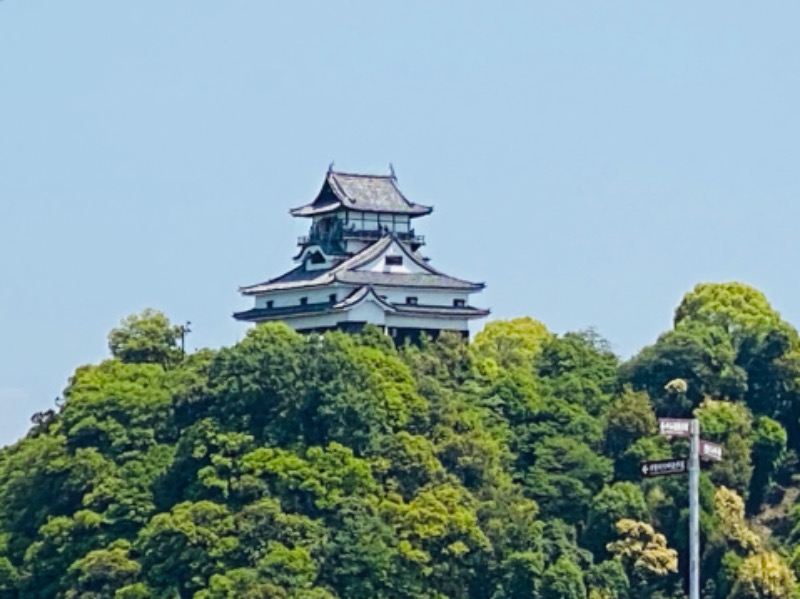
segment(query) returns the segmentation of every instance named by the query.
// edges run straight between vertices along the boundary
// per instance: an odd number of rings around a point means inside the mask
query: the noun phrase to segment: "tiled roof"
[[[403,287],[449,289],[456,290],[479,291],[485,286],[480,283],[473,283],[438,273],[389,273],[365,271],[343,271],[335,275],[335,280],[345,283],[363,285],[373,285],[383,287]]]
[[[482,309],[469,306],[458,307],[452,306],[416,305],[398,304],[392,304],[400,314],[427,316],[440,316],[447,317],[456,316],[470,318],[476,318],[488,316],[491,312],[486,309]]]
[[[372,286],[362,286],[354,291],[343,300],[333,305],[334,309],[341,310],[356,306],[368,297],[370,297],[387,311],[395,311],[395,307],[377,294]]]
[[[357,254],[326,270],[305,270],[303,264],[280,276],[261,283],[240,288],[240,292],[245,295],[254,295],[269,291],[285,290],[326,285],[334,282],[336,273],[342,269],[355,268],[371,260],[380,255],[392,241],[392,236],[385,236]]]
[[[274,291],[323,286],[336,282],[354,285],[372,285],[384,287],[402,287],[446,289],[468,291],[478,291],[484,288],[484,284],[465,281],[445,274],[435,269],[413,252],[394,236],[387,235],[355,255],[347,259],[330,269],[308,271],[301,265],[283,275],[260,284],[240,288],[240,292],[246,295],[254,295]],[[381,255],[393,241],[404,251],[405,255],[426,272],[420,273],[389,273],[355,270]]]
[[[397,186],[395,176],[364,175],[335,172],[331,170],[327,175],[322,188],[316,199],[310,204],[290,210],[292,216],[302,216],[306,217],[331,212],[343,207],[351,210],[367,212],[403,214],[412,216],[420,216],[428,214],[432,211],[431,207],[413,203],[404,196]]]
[[[330,311],[331,303],[315,303],[311,304],[270,308],[255,308],[248,310],[234,313],[233,317],[238,320],[250,321],[259,320],[270,320],[284,318],[290,316],[297,316],[324,313]]]

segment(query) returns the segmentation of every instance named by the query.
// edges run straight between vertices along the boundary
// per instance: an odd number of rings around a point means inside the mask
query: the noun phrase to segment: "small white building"
[[[486,317],[490,311],[470,306],[469,296],[483,289],[485,284],[465,281],[445,274],[433,268],[419,252],[425,241],[413,229],[413,219],[430,214],[433,208],[412,203],[398,189],[394,173],[388,176],[359,175],[336,172],[330,169],[314,202],[290,211],[293,216],[312,219],[309,235],[298,239],[299,251],[294,259],[298,266],[284,274],[262,283],[240,288],[241,294],[254,297],[253,309],[233,314],[236,319],[252,322],[283,321],[298,331],[358,330],[369,322],[381,328],[398,342],[417,339],[422,332],[434,337],[446,329],[468,336],[468,320]]]

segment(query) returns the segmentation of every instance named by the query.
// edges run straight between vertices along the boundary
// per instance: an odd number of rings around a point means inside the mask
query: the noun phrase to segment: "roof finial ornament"
[[[391,178],[395,181],[397,181],[397,177],[392,163],[390,161],[389,166],[390,174]]]
[[[334,161],[331,161],[328,168],[328,174],[332,173],[335,163]]]

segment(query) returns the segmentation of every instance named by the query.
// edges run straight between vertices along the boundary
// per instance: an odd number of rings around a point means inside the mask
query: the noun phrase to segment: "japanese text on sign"
[[[717,461],[722,461],[722,446],[715,443],[710,442],[702,440],[700,442],[700,455],[706,458]]]
[[[659,419],[659,430],[662,435],[673,436],[690,436],[691,432],[691,420],[685,419],[668,419]]]
[[[642,474],[647,477],[663,476],[667,475],[683,473],[687,471],[687,459],[675,459],[673,460],[665,460],[659,461],[643,462],[640,467]]]

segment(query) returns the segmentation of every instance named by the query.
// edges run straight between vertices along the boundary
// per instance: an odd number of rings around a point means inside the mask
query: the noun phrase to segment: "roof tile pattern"
[[[313,203],[290,210],[292,215],[305,217],[332,212],[341,208],[364,212],[401,214],[412,216],[420,216],[428,214],[432,211],[431,207],[413,203],[404,196],[397,186],[395,176],[385,176],[352,174],[329,171],[322,189]]]
[[[278,277],[262,283],[241,288],[240,292],[246,295],[256,295],[274,291],[324,286],[336,282],[355,285],[374,285],[384,287],[407,287],[445,289],[469,291],[478,291],[484,288],[484,284],[466,281],[444,274],[423,261],[402,242],[392,235],[386,235],[357,254],[326,270],[306,271],[302,265]],[[381,256],[394,241],[409,259],[417,263],[426,272],[418,273],[388,273],[357,270],[362,266]]]

